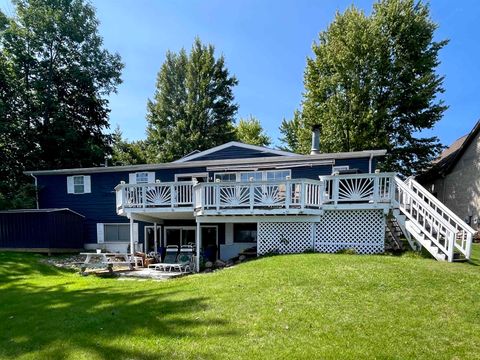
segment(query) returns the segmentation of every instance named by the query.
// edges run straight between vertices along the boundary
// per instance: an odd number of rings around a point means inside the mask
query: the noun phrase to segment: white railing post
[[[302,178],[301,185],[301,190],[300,199],[301,203],[300,204],[300,208],[303,209],[305,208],[306,195],[305,186],[305,182]]]
[[[339,194],[339,179],[336,175],[332,180],[332,194],[331,196],[334,203],[334,205],[336,205],[338,204]]]
[[[325,182],[324,180],[320,180],[319,189],[319,207],[321,207],[322,206],[324,202],[325,190]]]
[[[285,208],[288,209],[290,208],[292,194],[291,196],[291,183],[289,179],[288,179],[286,180],[285,181]]]
[[[374,174],[373,183],[373,194],[372,199],[375,204],[379,202],[380,197],[379,180],[379,176],[378,174]]]
[[[454,232],[449,232],[448,243],[448,261],[451,262],[453,261],[454,257],[454,251],[455,247],[456,235]]]
[[[215,190],[215,194],[216,209],[219,210],[220,206],[220,197],[221,199],[220,192],[220,187],[218,183],[216,183],[214,188]]]
[[[254,206],[254,187],[252,181],[249,185],[249,204],[250,210],[253,210]]]
[[[473,239],[473,237],[472,233],[468,232],[466,232],[466,238],[465,255],[467,259],[469,259],[471,255],[471,247]]]
[[[142,186],[141,189],[141,203],[143,208],[147,207],[146,206],[146,187]]]
[[[175,191],[175,185],[171,184],[169,188],[170,189],[170,193],[171,207],[173,208],[176,202],[176,198],[177,198]]]

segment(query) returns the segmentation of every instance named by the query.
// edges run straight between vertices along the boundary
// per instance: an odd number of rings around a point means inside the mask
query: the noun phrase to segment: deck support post
[[[157,253],[158,249],[158,243],[157,228],[157,224],[155,221],[154,226],[154,252]]]
[[[133,217],[130,217],[130,252],[132,256],[133,256],[135,252],[134,245],[134,222]]]
[[[196,242],[195,240],[196,246],[196,255],[195,262],[196,260],[195,267],[196,272],[200,272],[200,259],[201,239],[201,231],[200,222],[197,221],[196,224]]]

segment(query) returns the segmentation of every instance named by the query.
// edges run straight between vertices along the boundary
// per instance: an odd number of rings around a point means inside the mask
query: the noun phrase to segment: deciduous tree
[[[438,54],[448,41],[434,41],[434,33],[437,27],[430,17],[428,4],[412,0],[381,0],[374,5],[372,14],[368,16],[353,6],[342,14],[338,13],[326,31],[320,33],[318,41],[313,46],[314,57],[308,59],[305,74],[305,88],[302,115],[307,125],[322,124],[321,150],[327,152],[385,148],[389,151],[383,166],[387,170],[400,171],[408,175],[425,167],[438,153],[441,147],[436,137],[422,137],[422,130],[431,129],[441,117],[446,107],[438,95],[443,92],[443,77],[437,74]]]
[[[261,146],[267,146],[271,144],[271,139],[265,132],[259,120],[251,115],[247,118],[241,118],[238,123],[235,129],[236,135],[237,140],[246,144]]]

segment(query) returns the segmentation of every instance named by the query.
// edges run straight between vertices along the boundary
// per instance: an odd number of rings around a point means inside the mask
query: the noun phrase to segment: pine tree
[[[149,100],[147,106],[147,137],[149,158],[150,162],[164,162],[171,161],[186,155],[195,150],[204,150],[235,139],[234,117],[239,107],[234,102],[233,88],[238,82],[234,76],[230,76],[225,64],[223,56],[215,58],[213,45],[205,45],[201,43],[200,39],[196,38],[189,55],[183,49],[178,53],[168,52],[165,60],[157,76],[156,89],[153,100]]]

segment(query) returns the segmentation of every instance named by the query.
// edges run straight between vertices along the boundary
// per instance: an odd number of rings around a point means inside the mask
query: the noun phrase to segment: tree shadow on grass
[[[70,357],[77,351],[104,359],[147,359],[170,358],[175,350],[172,343],[185,340],[185,345],[208,333],[208,338],[218,338],[219,344],[222,338],[237,335],[237,331],[226,321],[210,313],[206,315],[209,305],[209,298],[192,291],[188,284],[179,281],[166,284],[131,281],[123,283],[111,280],[77,278],[66,278],[62,283],[51,286],[35,285],[19,281],[15,283],[15,276],[2,274],[2,280],[6,278],[9,282],[0,292],[0,357],[15,358],[24,355],[53,359],[61,359]],[[28,273],[45,275],[47,285],[49,275],[58,275],[61,271],[42,264],[37,267],[22,269]],[[155,340],[156,345],[147,347],[141,352],[143,339],[150,341]],[[216,354],[196,353],[196,357],[213,358]],[[23,271],[18,270],[14,272],[19,277]]]
[[[0,252],[0,284],[5,284],[10,282],[14,282],[20,279],[36,275],[59,275],[73,271],[69,270],[57,268],[41,262],[43,256],[39,254],[31,254],[8,252]]]

